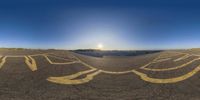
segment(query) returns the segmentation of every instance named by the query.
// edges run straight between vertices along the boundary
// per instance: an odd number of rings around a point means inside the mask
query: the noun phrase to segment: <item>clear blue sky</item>
[[[100,43],[104,45],[104,49],[124,49],[128,50],[141,49],[172,49],[200,47],[200,2],[192,0],[126,0],[42,0],[5,0],[0,2],[0,47],[13,47],[36,48],[51,48],[74,49],[78,49],[95,48]]]

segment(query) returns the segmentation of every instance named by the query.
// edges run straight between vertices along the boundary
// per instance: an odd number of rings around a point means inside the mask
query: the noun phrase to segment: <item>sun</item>
[[[103,44],[99,43],[97,46],[98,49],[103,49]]]

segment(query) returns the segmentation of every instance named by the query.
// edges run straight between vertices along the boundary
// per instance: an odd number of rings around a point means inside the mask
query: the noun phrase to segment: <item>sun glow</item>
[[[103,44],[99,43],[97,46],[98,49],[103,49]]]

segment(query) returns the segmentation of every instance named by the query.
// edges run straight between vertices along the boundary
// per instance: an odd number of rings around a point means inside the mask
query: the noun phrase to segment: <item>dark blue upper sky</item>
[[[14,47],[37,48],[60,48],[64,49],[95,48],[99,44],[104,45],[104,49],[167,49],[200,47],[200,6],[200,2],[192,0],[126,0],[42,0],[7,0],[3,1],[0,1],[0,47]]]

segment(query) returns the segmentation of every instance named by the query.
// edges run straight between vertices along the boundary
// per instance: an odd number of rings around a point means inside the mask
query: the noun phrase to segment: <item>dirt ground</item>
[[[105,57],[101,58],[95,57],[91,57],[62,50],[0,50],[0,100],[200,100],[200,76],[199,67],[200,61],[198,60],[199,56],[197,51],[194,52],[190,51],[164,51],[159,53],[130,57]],[[37,70],[30,70],[33,66]],[[91,72],[84,73],[89,70]],[[78,72],[81,75],[77,75]]]

